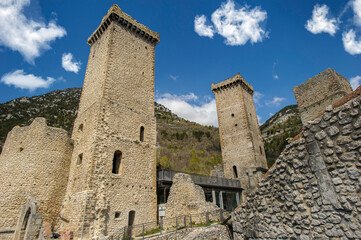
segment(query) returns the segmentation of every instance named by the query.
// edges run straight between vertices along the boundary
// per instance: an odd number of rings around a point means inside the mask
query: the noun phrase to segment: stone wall
[[[334,70],[329,68],[317,75],[309,79],[305,82],[293,88],[293,91],[300,111],[302,123],[306,125],[307,121],[308,121],[313,119],[329,105],[339,100],[343,97],[352,92],[352,88],[348,80],[339,74]]]
[[[258,167],[267,168],[266,158],[261,134],[258,123],[257,116],[253,100],[253,87],[245,81],[239,73],[234,76],[218,84],[212,84],[212,90],[215,95],[217,106],[217,111],[222,152],[224,174],[226,178],[240,178],[241,186],[245,189],[244,194],[250,189],[255,186],[261,176],[258,173]]]
[[[165,219],[173,218],[184,215],[190,215],[203,213],[208,212],[213,212],[220,209],[213,203],[206,202],[205,195],[203,189],[199,186],[194,184],[189,174],[177,173],[174,177],[172,186],[170,190],[170,194],[167,202],[165,207],[166,207]],[[215,214],[216,218],[220,214]],[[168,223],[168,221],[165,222]]]
[[[38,202],[39,206],[38,212],[42,214],[44,222],[50,223],[54,225],[58,219],[62,200],[65,194],[69,171],[70,157],[72,149],[71,142],[65,130],[51,127],[48,127],[44,118],[36,118],[29,127],[15,127],[8,133],[0,159],[0,230],[7,229],[14,229],[18,220],[22,205],[27,204],[29,199],[34,199]]]
[[[205,227],[189,228],[180,230],[176,232],[166,233],[163,235],[154,237],[148,239],[167,240],[176,240],[180,239],[185,240],[231,240],[231,238],[225,225],[212,225],[211,226]]]
[[[85,238],[107,236],[130,223],[130,213],[135,213],[133,225],[148,222],[155,222],[157,214],[156,183],[156,122],[154,116],[154,79],[155,45],[154,39],[159,39],[159,34],[150,30],[120,10],[117,5],[113,5],[103,19],[99,27],[88,40],[91,47],[79,110],[72,137],[75,143],[72,159],[69,184],[63,206],[61,230],[74,231],[74,238],[80,238],[86,196],[88,192],[84,226]],[[117,172],[113,172],[115,154],[119,154],[119,165],[117,165]],[[142,129],[144,130],[144,136],[140,137]]]
[[[234,233],[235,239],[255,238],[260,239],[266,238],[275,239],[289,238],[302,239],[322,239],[335,238],[361,239],[361,179],[360,175],[361,163],[360,151],[361,143],[361,87],[355,92],[336,103],[327,107],[325,112],[319,117],[305,126],[302,134],[286,148],[274,165],[265,176],[263,181],[259,183],[258,188],[248,196],[247,200],[232,213]]]

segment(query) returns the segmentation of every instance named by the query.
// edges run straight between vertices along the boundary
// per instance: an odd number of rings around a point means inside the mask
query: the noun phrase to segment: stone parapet
[[[238,73],[239,74],[235,74],[232,78],[229,78],[224,81],[217,84],[212,83],[211,88],[214,93],[221,90],[239,85],[250,94],[253,95],[254,91],[252,85],[251,85],[245,81],[245,79]]]
[[[88,39],[87,43],[91,46],[98,40],[106,29],[110,26],[111,22],[116,22],[121,25],[125,28],[128,28],[130,32],[134,34],[139,36],[153,45],[157,45],[159,42],[159,33],[153,31],[138,22],[129,15],[125,13],[120,9],[118,5],[114,4],[108,11],[108,15],[104,16],[100,25],[93,33]]]

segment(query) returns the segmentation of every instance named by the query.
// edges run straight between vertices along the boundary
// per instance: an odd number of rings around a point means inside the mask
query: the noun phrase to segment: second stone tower
[[[215,95],[216,102],[223,162],[224,173],[226,178],[232,178],[239,179],[244,190],[243,197],[253,188],[254,188],[263,174],[267,166],[263,143],[260,131],[255,108],[253,98],[253,87],[245,81],[239,73],[230,78],[217,84],[212,84],[212,90]]]

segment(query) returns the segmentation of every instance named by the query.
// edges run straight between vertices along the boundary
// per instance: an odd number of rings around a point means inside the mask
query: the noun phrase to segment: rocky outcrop
[[[235,239],[255,238],[260,239],[268,238],[273,239],[293,238],[298,239],[326,239],[330,238],[361,239],[361,201],[360,197],[361,187],[361,176],[360,172],[361,166],[360,150],[361,144],[361,119],[360,108],[361,104],[360,89],[357,89],[350,97],[346,97],[332,106],[330,105],[322,115],[305,126],[302,134],[286,148],[255,191],[249,195],[247,201],[235,210],[232,215]]]

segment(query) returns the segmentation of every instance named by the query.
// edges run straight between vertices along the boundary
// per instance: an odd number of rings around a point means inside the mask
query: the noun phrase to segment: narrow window
[[[120,217],[120,213],[122,212],[115,212],[115,219],[121,218]]]
[[[144,140],[144,128],[142,125],[140,128],[140,141],[143,142]]]
[[[135,210],[134,212],[133,210],[129,212],[128,225],[129,226],[133,226],[135,218]]]
[[[117,151],[114,153],[113,164],[112,173],[117,174],[119,174],[120,167],[122,155],[122,152],[121,151]]]
[[[237,167],[235,166],[233,166],[233,170],[234,178],[238,178]]]
[[[83,157],[83,153],[82,153],[78,155],[77,164],[78,165],[82,164]]]
[[[234,117],[234,113],[232,113],[231,116]]]
[[[261,155],[263,155],[262,149],[260,145],[259,147]]]
[[[80,124],[79,129],[78,127],[79,132],[82,132],[83,130],[83,124]]]

